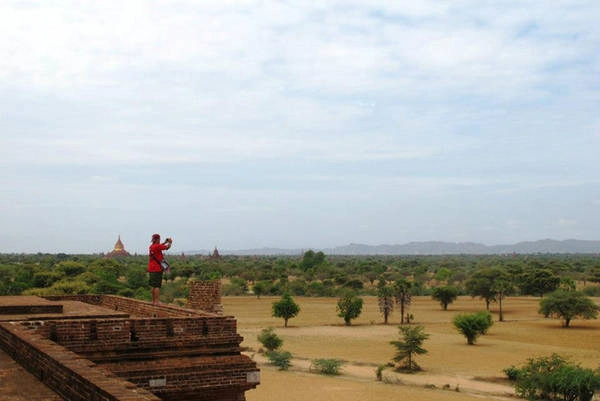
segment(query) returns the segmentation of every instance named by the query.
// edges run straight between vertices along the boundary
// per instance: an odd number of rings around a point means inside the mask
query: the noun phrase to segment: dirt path
[[[454,375],[456,376],[435,374],[424,372],[413,374],[404,374],[395,372],[387,368],[383,373],[383,380],[389,383],[420,387],[433,387],[441,389],[453,390],[474,395],[483,395],[501,400],[514,400],[515,395],[514,388],[509,385],[487,381],[466,376]],[[374,381],[376,366],[353,364],[349,364],[344,364],[341,370],[343,378],[358,381]],[[308,373],[310,370],[311,360],[294,358],[291,362],[293,366],[288,370],[297,372]],[[268,359],[262,355],[254,353],[251,357],[259,364],[269,364]]]

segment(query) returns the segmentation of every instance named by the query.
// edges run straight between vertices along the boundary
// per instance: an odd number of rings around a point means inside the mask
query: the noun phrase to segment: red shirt
[[[152,243],[149,248],[150,256],[149,254],[148,272],[161,272],[162,270],[161,265],[160,267],[159,261],[162,261],[164,259],[162,251],[168,249],[167,245],[159,243]],[[154,257],[151,256],[154,255]]]

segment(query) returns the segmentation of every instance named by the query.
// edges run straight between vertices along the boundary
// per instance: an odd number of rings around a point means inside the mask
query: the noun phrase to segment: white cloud
[[[3,191],[0,200],[3,210],[19,210],[50,221],[60,204],[78,197],[82,217],[103,209],[118,187],[129,214],[147,193],[150,176],[178,193],[181,214],[196,215],[202,189],[226,188],[202,207],[261,215],[260,203],[287,190],[290,201],[301,195],[303,202],[297,206],[298,228],[314,210],[336,212],[342,199],[355,228],[369,220],[369,233],[394,233],[393,218],[375,223],[373,209],[381,208],[392,216],[402,215],[402,207],[415,212],[414,227],[424,218],[430,230],[412,233],[423,240],[445,220],[447,236],[486,231],[491,236],[514,231],[533,238],[538,231],[558,229],[556,209],[540,195],[577,192],[581,199],[596,199],[597,182],[598,95],[600,3],[568,0],[542,4],[517,2],[437,1],[234,1],[210,2],[170,1],[29,2],[0,1],[0,139],[0,165],[12,174],[2,178]],[[591,228],[593,219],[565,210],[560,212]],[[474,208],[487,205],[496,215],[472,217]],[[43,195],[54,187],[66,197],[51,200]],[[177,178],[161,172],[173,168],[186,174]],[[537,205],[536,218],[526,215],[532,204]],[[342,213],[328,224],[332,227],[345,219]],[[572,199],[563,198],[560,205],[567,209]],[[32,214],[36,207],[54,212]],[[222,204],[233,191],[235,200]],[[511,214],[515,224],[503,224]],[[458,230],[450,227],[473,224]],[[157,207],[149,201],[143,208]]]
[[[564,218],[562,218],[558,220],[558,225],[565,228],[570,228],[574,227],[578,225],[578,222],[574,219]]]

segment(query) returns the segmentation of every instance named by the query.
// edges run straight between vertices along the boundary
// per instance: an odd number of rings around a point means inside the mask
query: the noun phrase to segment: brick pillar
[[[189,283],[189,290],[187,306],[192,309],[196,309],[214,313],[221,315],[223,314],[223,308],[221,302],[221,280],[210,280],[202,281],[194,280]]]

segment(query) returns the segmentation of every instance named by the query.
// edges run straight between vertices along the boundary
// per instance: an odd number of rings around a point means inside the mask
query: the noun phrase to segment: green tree
[[[559,276],[549,269],[539,268],[534,268],[522,274],[520,278],[520,289],[523,294],[527,294],[536,295],[542,297],[547,293],[554,291],[559,287],[561,280]]]
[[[352,291],[347,291],[342,298],[338,299],[337,308],[338,316],[343,318],[346,325],[349,326],[351,325],[351,320],[356,318],[361,315],[363,303],[363,299],[359,297]]]
[[[600,281],[600,266],[594,266],[590,268],[588,274],[587,273],[588,279],[588,280],[592,282],[599,283]]]
[[[486,310],[489,310],[491,302],[496,300],[496,292],[493,288],[494,281],[498,273],[497,269],[489,268],[485,268],[480,270],[475,271],[467,281],[466,280],[465,286],[467,293],[473,297],[477,296],[485,300],[486,306]]]
[[[401,319],[399,324],[404,324],[405,320],[405,311],[407,307],[411,304],[412,300],[412,295],[411,291],[412,287],[412,283],[402,278],[395,281],[393,287],[393,291],[396,302],[400,307]]]
[[[562,277],[560,281],[559,289],[570,290],[576,290],[576,283],[574,279],[570,277]]]
[[[103,259],[105,258],[92,261],[88,267],[88,270],[94,273],[106,281],[116,283],[120,276],[123,269],[122,265],[114,259]]]
[[[451,286],[445,286],[433,288],[432,293],[432,298],[438,301],[442,307],[445,312],[449,304],[453,302],[457,299],[459,291],[457,287]]]
[[[132,289],[136,289],[142,287],[146,287],[148,284],[148,280],[147,275],[146,268],[141,266],[134,266],[136,267],[129,268],[126,273],[126,278],[128,287]]]
[[[380,280],[378,286],[377,291],[378,303],[380,311],[384,317],[384,324],[388,324],[388,320],[389,316],[393,311],[394,305],[394,301],[393,290],[391,287],[387,286],[385,280]]]
[[[453,323],[459,332],[465,336],[469,345],[475,344],[477,338],[481,335],[486,334],[488,330],[493,324],[492,315],[487,311],[482,311],[471,314],[459,314],[454,317]]]
[[[238,277],[235,277],[231,279],[230,283],[226,284],[222,286],[222,291],[223,295],[230,296],[234,296],[243,295],[247,293],[248,289],[246,280]]]
[[[505,297],[513,291],[513,285],[510,276],[504,272],[500,272],[493,282],[492,287],[492,291],[496,294],[495,298],[498,303],[499,307],[499,321],[504,321],[503,312],[503,301]]]
[[[396,347],[397,351],[396,355],[393,357],[393,361],[397,363],[404,362],[400,369],[412,371],[420,370],[419,365],[414,360],[414,355],[421,355],[428,352],[422,346],[423,342],[429,337],[429,334],[425,333],[423,326],[400,326],[399,328],[402,336],[402,339],[398,341],[391,341],[390,343]]]
[[[59,263],[55,266],[55,270],[67,276],[72,277],[76,276],[84,272],[86,268],[85,264],[75,261],[66,260]]]
[[[289,293],[284,293],[279,301],[273,303],[272,308],[272,315],[275,317],[279,317],[284,319],[284,327],[288,328],[288,320],[298,315],[300,311],[299,305],[295,303],[293,299]]]
[[[593,300],[579,291],[560,290],[556,290],[540,300],[540,305],[539,312],[546,317],[550,316],[562,319],[564,327],[569,327],[571,320],[578,317],[584,319],[596,319],[600,308]]]
[[[452,275],[452,270],[446,267],[441,267],[436,273],[434,277],[438,282],[448,282],[448,281]]]
[[[267,293],[270,287],[271,286],[269,282],[265,281],[257,281],[252,288],[254,295],[256,295],[257,299],[260,299],[261,296]]]
[[[315,253],[313,250],[309,250],[304,253],[303,258],[300,264],[301,268],[306,271],[322,264],[325,262],[325,256],[323,252],[319,251]]]
[[[64,276],[58,272],[52,271],[41,271],[34,273],[33,278],[33,283],[35,287],[42,288],[51,286],[54,283],[60,280]]]

